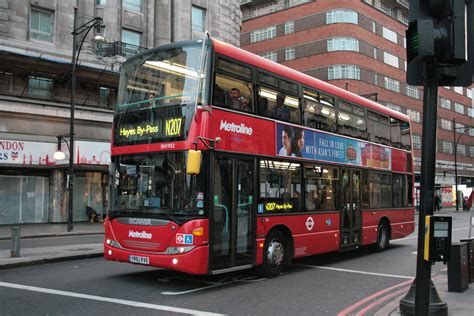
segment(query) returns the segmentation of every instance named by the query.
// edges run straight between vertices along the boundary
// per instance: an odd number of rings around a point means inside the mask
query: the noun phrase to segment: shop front
[[[67,222],[67,206],[68,196],[66,186],[66,175],[68,171],[68,157],[62,161],[54,161],[53,155],[57,148],[57,143],[38,142],[6,139],[0,139],[0,202],[0,225],[31,223],[56,223]],[[91,207],[100,214],[104,214],[108,199],[108,167],[110,160],[110,144],[106,142],[83,141],[77,140],[75,144],[75,180],[73,206],[73,218],[74,222],[87,220],[86,207]]]

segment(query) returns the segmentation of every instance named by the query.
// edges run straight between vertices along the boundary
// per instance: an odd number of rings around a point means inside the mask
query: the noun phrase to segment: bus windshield
[[[122,68],[116,112],[120,113],[133,111],[145,108],[163,107],[163,106],[195,103],[196,94],[199,86],[199,79],[204,79],[205,71],[201,73],[202,42],[196,41],[180,46],[172,45],[166,46],[161,49],[142,54],[126,62]],[[201,88],[199,94],[204,90]]]
[[[181,220],[185,217],[190,218],[202,217],[204,213],[204,172],[197,176],[189,175],[185,171],[187,153],[180,153],[157,153],[119,157],[113,164],[114,183],[112,187],[113,205],[110,213],[110,217],[127,216],[166,217],[175,221]]]

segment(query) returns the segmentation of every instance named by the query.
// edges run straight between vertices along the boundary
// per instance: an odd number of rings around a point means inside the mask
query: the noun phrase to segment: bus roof
[[[354,103],[362,105],[367,108],[390,116],[404,121],[409,122],[409,116],[386,107],[378,103],[338,87],[300,72],[283,65],[274,62],[257,55],[216,39],[212,39],[215,52],[235,59],[240,61],[266,70],[278,75],[291,79],[309,87],[312,87],[320,91],[328,93]]]

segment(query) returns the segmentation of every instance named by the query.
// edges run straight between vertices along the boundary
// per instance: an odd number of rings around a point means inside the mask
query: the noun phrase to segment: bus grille
[[[161,243],[151,242],[145,242],[130,240],[124,240],[123,243],[124,246],[128,247],[139,248],[143,249],[156,250],[159,248],[160,244]]]

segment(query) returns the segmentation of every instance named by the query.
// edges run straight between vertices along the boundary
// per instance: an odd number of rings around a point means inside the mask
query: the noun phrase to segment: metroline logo
[[[140,232],[138,231],[129,231],[129,233],[128,237],[134,238],[151,239],[152,239],[152,234],[145,231]]]
[[[247,126],[245,126],[244,122],[239,125],[238,125],[233,122],[229,122],[229,123],[225,120],[221,120],[220,123],[220,130],[224,130],[230,132],[235,132],[241,134],[249,135],[249,136],[253,134],[253,130],[252,128]]]

